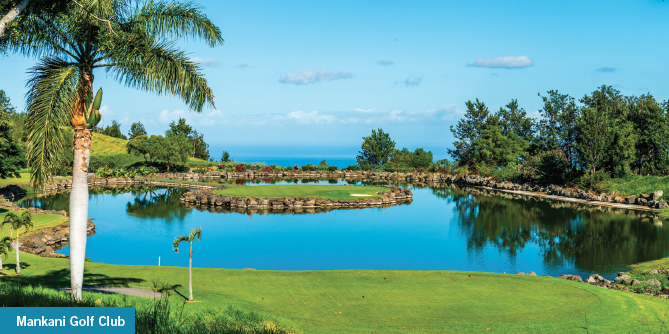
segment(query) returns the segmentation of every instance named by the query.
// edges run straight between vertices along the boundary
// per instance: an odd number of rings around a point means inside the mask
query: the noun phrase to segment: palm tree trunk
[[[2,257],[2,253],[0,253],[0,272],[3,271]]]
[[[72,188],[70,200],[70,241],[71,291],[73,300],[81,300],[82,296],[82,292],[84,269],[87,235],[88,202],[89,200],[87,178],[87,173],[90,156],[90,150],[92,138],[91,130],[84,128],[76,128],[73,143],[74,150]]]
[[[4,37],[5,27],[5,25],[15,19],[20,13],[28,4],[30,0],[23,0],[9,11],[1,20],[0,18],[0,38]]]
[[[19,251],[19,232],[17,228],[16,248],[16,274],[19,275],[20,275],[20,270]]]
[[[87,128],[85,120],[85,102],[88,91],[92,92],[92,86],[94,78],[90,68],[85,70],[80,79],[78,92],[79,98],[71,114],[70,121],[74,129],[73,147],[72,186],[70,198],[70,240],[71,294],[73,299],[79,301],[82,297],[82,293],[85,259],[87,235],[88,205],[89,198],[88,191],[87,175],[90,158],[90,150],[92,142],[92,130]]]
[[[190,244],[189,263],[189,301],[193,301],[192,281],[192,241]]]

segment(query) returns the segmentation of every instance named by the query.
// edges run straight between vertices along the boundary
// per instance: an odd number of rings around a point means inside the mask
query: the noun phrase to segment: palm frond
[[[198,229],[192,229],[190,235],[189,234],[189,239],[192,241],[196,239],[196,237],[198,241],[201,241],[202,233],[201,235],[202,229],[200,228],[196,228]]]
[[[186,236],[183,235],[175,237],[173,245],[173,250],[178,253],[179,252],[179,248],[178,248],[180,243],[185,241],[186,242],[190,242],[189,238]]]
[[[19,228],[20,220],[18,216],[13,212],[10,211],[4,216],[2,221],[0,224],[0,229],[4,228],[6,226],[4,225],[9,225],[11,229],[17,229]]]
[[[27,56],[38,57],[53,56],[62,58],[66,56],[74,57],[74,45],[71,37],[67,30],[67,24],[63,24],[64,17],[60,16],[54,16],[47,13],[38,13],[33,15],[27,15],[19,21],[4,40],[8,51],[15,52]]]
[[[131,43],[125,43],[106,53],[106,59],[109,63],[108,72],[118,80],[123,82],[126,86],[141,89],[159,94],[177,95],[193,110],[201,112],[205,104],[215,108],[213,92],[207,83],[198,65],[190,60],[183,51],[176,49],[173,44],[153,41],[146,35],[144,40]]]
[[[222,45],[224,41],[221,35],[220,29],[211,22],[202,11],[201,7],[192,3],[156,2],[150,1],[144,3],[128,20],[128,25],[133,28],[142,27],[150,36],[173,39],[176,38],[187,38],[200,39],[207,43],[211,47]]]
[[[31,170],[31,181],[35,187],[39,187],[57,173],[62,158],[65,138],[64,133],[60,127],[68,124],[70,114],[77,97],[76,89],[80,72],[76,67],[60,59],[48,57],[42,60],[34,67],[29,70],[31,77],[27,84],[29,91],[27,96],[28,116],[26,124],[28,132],[28,160]]]

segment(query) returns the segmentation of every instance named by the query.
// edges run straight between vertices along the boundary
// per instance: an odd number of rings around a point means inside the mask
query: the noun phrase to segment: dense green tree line
[[[540,111],[541,119],[530,118],[515,99],[494,113],[481,101],[468,101],[465,115],[451,130],[456,140],[449,152],[458,166],[470,166],[480,164],[500,166],[521,162],[529,157],[547,151],[560,150],[568,160],[567,172],[579,171],[594,174],[599,172],[615,177],[623,177],[627,175],[666,175],[669,171],[669,119],[667,102],[659,102],[650,94],[639,96],[625,96],[610,86],[604,85],[576,102],[575,98],[554,90],[548,91],[546,96],[541,96],[544,105]]]

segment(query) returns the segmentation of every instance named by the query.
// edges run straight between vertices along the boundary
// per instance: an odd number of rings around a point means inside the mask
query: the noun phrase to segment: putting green
[[[336,200],[365,198],[376,197],[383,197],[375,193],[388,190],[388,188],[380,187],[370,187],[343,185],[267,185],[263,186],[250,186],[236,187],[220,190],[215,190],[213,193],[228,196],[247,197],[262,198],[267,197],[271,198],[292,197],[312,197],[332,199]],[[352,194],[373,195],[364,197],[352,196]]]

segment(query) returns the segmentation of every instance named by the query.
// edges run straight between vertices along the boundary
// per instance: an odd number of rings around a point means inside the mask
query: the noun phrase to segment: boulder
[[[652,274],[658,274],[658,270],[651,270],[647,273]]]
[[[659,280],[655,279],[650,279],[643,282],[645,283],[659,287],[661,287],[661,282]]]
[[[657,190],[659,191],[656,191],[651,194],[650,195],[650,200],[654,200],[655,201],[659,200],[662,195],[663,195],[663,191],[661,190]]]
[[[589,284],[600,286],[609,286],[611,282],[610,281],[605,279],[601,276],[597,274],[594,274],[589,277],[588,278],[586,282]]]
[[[636,279],[632,279],[631,284],[632,285],[634,286],[635,285],[641,284],[642,282]]]
[[[658,209],[663,209],[669,207],[669,203],[668,205],[667,202],[663,200],[660,200],[656,202],[656,204],[655,208]]]
[[[581,277],[577,275],[562,275],[557,278],[560,278],[565,279],[581,283],[583,281]]]
[[[629,196],[625,198],[625,203],[630,204],[634,204],[636,200],[636,196],[631,195],[633,196]]]

